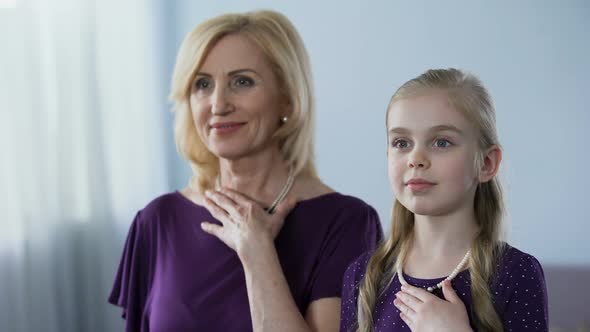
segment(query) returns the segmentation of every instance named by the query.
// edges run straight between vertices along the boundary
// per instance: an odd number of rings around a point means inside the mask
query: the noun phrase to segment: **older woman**
[[[270,10],[252,13],[224,15],[206,21],[189,33],[180,49],[173,77],[171,98],[175,102],[176,122],[176,140],[179,151],[191,164],[194,175],[186,188],[157,198],[140,211],[132,223],[109,302],[122,307],[129,331],[338,331],[342,277],[348,263],[365,251],[374,248],[381,236],[379,220],[373,208],[357,198],[337,193],[321,182],[316,173],[313,161],[313,95],[308,55],[296,30],[284,16]]]

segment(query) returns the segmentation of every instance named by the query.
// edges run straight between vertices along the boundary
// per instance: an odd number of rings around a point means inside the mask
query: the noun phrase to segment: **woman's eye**
[[[241,76],[234,79],[234,86],[239,87],[248,87],[253,85],[254,83],[254,82],[251,78],[243,76]]]
[[[435,147],[440,148],[446,148],[452,146],[452,144],[449,140],[445,139],[436,139],[434,145],[435,143]]]
[[[195,87],[197,90],[206,89],[210,87],[210,83],[208,79],[204,78],[199,78],[195,83]]]
[[[402,149],[409,147],[409,143],[407,140],[401,139],[397,139],[392,142],[392,146],[395,148]]]

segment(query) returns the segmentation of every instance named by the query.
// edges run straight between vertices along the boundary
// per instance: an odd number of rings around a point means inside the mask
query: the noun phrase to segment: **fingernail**
[[[209,190],[206,190],[205,192],[206,196],[210,197],[214,194]]]

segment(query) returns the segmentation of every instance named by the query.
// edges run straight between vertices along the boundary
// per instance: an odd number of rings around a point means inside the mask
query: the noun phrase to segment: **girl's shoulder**
[[[497,271],[506,275],[517,273],[531,273],[529,272],[543,273],[541,265],[537,258],[530,254],[508,244],[504,244],[503,250],[497,263]]]
[[[494,304],[503,321],[505,330],[519,331],[534,328],[545,332],[548,328],[548,297],[543,269],[537,258],[532,255],[511,246],[506,245],[499,261],[496,276],[491,288]]]
[[[368,263],[373,254],[375,249],[365,252],[356,258],[349,264],[347,268],[344,276],[345,282],[347,281],[352,284],[357,284],[363,279],[367,269]]]
[[[504,247],[502,254],[497,264],[496,276],[492,287],[493,295],[506,299],[512,297],[519,292],[528,293],[533,297],[542,296],[546,291],[544,272],[542,267],[538,259],[532,255],[507,244]]]

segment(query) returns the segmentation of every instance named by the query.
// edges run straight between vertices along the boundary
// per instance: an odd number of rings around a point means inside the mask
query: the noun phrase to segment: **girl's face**
[[[447,215],[459,209],[472,207],[478,180],[475,164],[478,138],[476,129],[460,112],[453,107],[444,91],[431,90],[424,94],[396,101],[391,107],[387,116],[388,142],[388,172],[391,186],[395,196],[401,204],[414,213],[420,215],[438,216]]]

